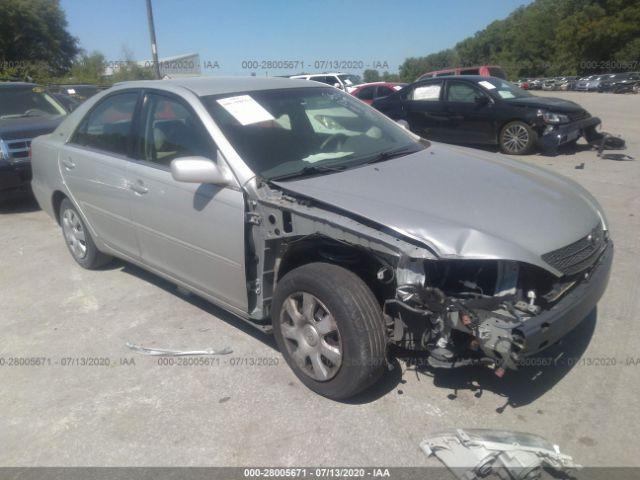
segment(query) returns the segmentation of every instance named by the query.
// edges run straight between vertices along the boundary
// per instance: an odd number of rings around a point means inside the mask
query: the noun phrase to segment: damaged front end
[[[428,362],[434,368],[451,368],[475,364],[485,364],[495,368],[496,375],[502,376],[506,369],[516,369],[525,357],[536,353],[553,344],[572,329],[590,313],[606,288],[612,259],[613,247],[602,229],[596,228],[589,236],[601,235],[596,242],[584,240],[585,246],[577,243],[572,248],[580,254],[570,258],[570,251],[547,257],[568,273],[559,277],[539,267],[514,261],[493,260],[443,260],[411,261],[399,267],[396,297],[385,302],[385,316],[392,325],[391,339],[401,347],[411,350],[425,350],[429,353]]]
[[[487,260],[441,257],[430,246],[351,213],[287,190],[276,185],[256,181],[250,185],[254,199],[247,204],[248,256],[247,273],[252,320],[268,330],[271,299],[280,278],[290,270],[306,262],[320,261],[338,264],[356,273],[368,284],[381,305],[389,343],[410,351],[427,352],[429,364],[435,368],[451,368],[469,365],[486,365],[494,368],[497,375],[502,376],[507,369],[516,369],[525,357],[552,345],[585,318],[594,307],[606,288],[613,254],[613,246],[601,222],[586,236],[570,245],[543,255],[539,265],[509,260]]]

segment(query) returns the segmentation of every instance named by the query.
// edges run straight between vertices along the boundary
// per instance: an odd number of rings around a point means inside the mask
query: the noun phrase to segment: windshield
[[[425,148],[409,132],[352,96],[333,88],[302,88],[258,91],[202,97],[204,104],[229,141],[247,164],[256,174],[266,179],[307,175],[353,167],[371,161],[381,161],[391,157],[414,152]]]
[[[519,98],[531,97],[532,95],[526,91],[507,81],[498,78],[489,77],[478,81],[478,84],[493,95],[506,100],[510,99]]]
[[[0,119],[27,117],[64,115],[66,112],[63,107],[40,87],[36,87],[14,88],[8,88],[0,89]]]
[[[362,84],[362,81],[360,77],[356,75],[348,74],[340,74],[338,76],[345,85],[349,87],[357,85]]]

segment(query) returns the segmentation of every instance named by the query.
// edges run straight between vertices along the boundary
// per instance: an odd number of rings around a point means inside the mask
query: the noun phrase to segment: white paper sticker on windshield
[[[266,121],[275,120],[273,116],[249,95],[241,95],[217,100],[217,102],[231,114],[242,126]]]
[[[439,83],[435,85],[431,85],[419,86],[414,89],[412,96],[412,100],[438,100],[439,98],[441,87]]]
[[[506,90],[499,90],[498,93],[502,99],[509,99],[514,98],[514,96],[510,91]]]
[[[72,88],[68,88],[67,91],[69,95],[74,95],[76,94],[76,90]]]
[[[497,88],[493,84],[487,81],[480,81],[479,84],[480,85],[489,90]]]

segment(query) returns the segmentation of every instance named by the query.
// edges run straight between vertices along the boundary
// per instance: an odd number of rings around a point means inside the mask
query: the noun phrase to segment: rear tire
[[[97,248],[92,238],[90,233],[76,208],[69,199],[65,198],[60,204],[59,219],[65,241],[70,252],[75,261],[81,266],[86,269],[97,269],[109,263],[112,259],[112,257],[101,252]]]
[[[520,121],[513,121],[505,124],[500,133],[499,139],[499,143],[501,151],[506,154],[517,155],[524,155],[531,152],[537,142],[537,133],[527,123]]]
[[[320,395],[337,400],[347,399],[366,389],[380,378],[386,365],[386,337],[380,305],[366,284],[355,274],[341,267],[326,263],[312,263],[297,268],[287,273],[279,282],[274,296],[272,318],[275,339],[285,359],[298,378],[309,388]]]

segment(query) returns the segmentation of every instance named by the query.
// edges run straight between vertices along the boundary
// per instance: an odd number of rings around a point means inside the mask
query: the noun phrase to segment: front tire
[[[366,284],[355,274],[341,267],[325,263],[312,263],[297,268],[287,273],[279,282],[274,296],[272,318],[275,339],[285,359],[298,378],[309,388],[320,395],[337,400],[347,399],[364,390],[380,378],[386,364],[386,338],[380,305]]]
[[[86,269],[96,269],[105,265],[110,262],[112,258],[98,250],[92,238],[90,233],[76,208],[69,199],[65,198],[60,204],[59,219],[65,241],[70,252],[75,261],[81,266]]]
[[[537,135],[530,125],[521,121],[513,121],[505,124],[500,133],[499,140],[500,149],[504,153],[514,155],[524,155],[530,153],[537,142]]]

